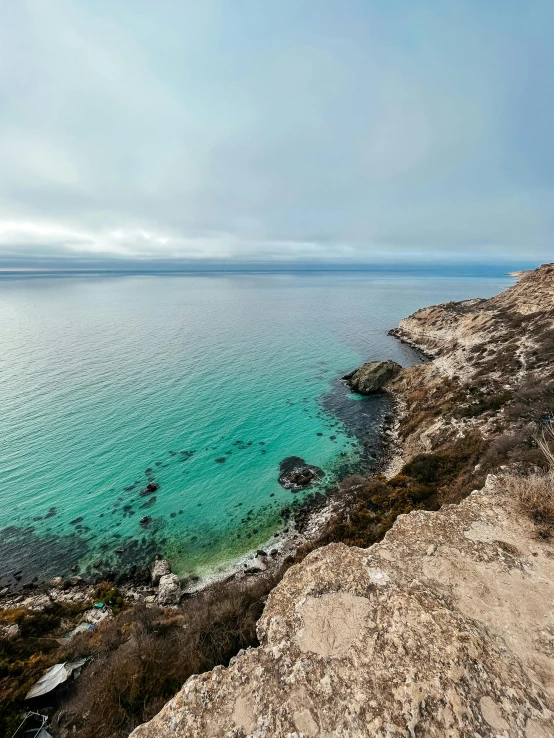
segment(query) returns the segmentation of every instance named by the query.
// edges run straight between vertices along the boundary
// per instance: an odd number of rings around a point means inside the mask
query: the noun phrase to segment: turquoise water
[[[75,563],[84,570],[97,560],[122,568],[152,559],[154,551],[166,554],[179,574],[203,574],[261,545],[284,526],[280,511],[298,497],[277,484],[279,461],[295,454],[327,472],[322,488],[349,470],[373,465],[379,458],[378,430],[388,406],[382,398],[361,399],[349,393],[338,378],[364,361],[387,357],[406,365],[415,361],[413,353],[385,333],[403,317],[426,304],[495,294],[514,281],[509,278],[450,278],[363,274],[95,277],[0,280],[0,468],[2,487],[0,554],[4,575],[22,568],[24,578],[67,573]],[[139,495],[150,477],[161,486],[153,495]],[[152,518],[146,526],[139,524],[144,515]]]

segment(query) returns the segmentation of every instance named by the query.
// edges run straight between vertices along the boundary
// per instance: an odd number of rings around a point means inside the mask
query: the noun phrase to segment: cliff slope
[[[542,419],[551,413],[554,403],[554,264],[546,264],[535,270],[521,273],[515,285],[491,299],[476,299],[424,308],[405,319],[391,333],[434,358],[431,362],[406,369],[390,386],[400,399],[403,411],[400,432],[406,461],[420,453],[428,453],[471,434],[484,443],[482,455],[489,451],[490,458],[483,458],[481,480],[471,480],[472,487],[479,486],[498,461],[538,461],[536,455],[526,453],[534,446],[530,441]]]
[[[498,736],[544,738],[554,735],[554,547],[533,537],[532,523],[523,518],[503,492],[501,484],[491,478],[486,487],[457,505],[435,512],[416,511],[399,517],[383,541],[366,550],[335,544],[319,549],[289,571],[270,596],[258,628],[261,646],[239,654],[228,667],[190,678],[178,695],[152,720],[134,731],[133,738],[224,737],[284,738],[354,736],[469,738]]]

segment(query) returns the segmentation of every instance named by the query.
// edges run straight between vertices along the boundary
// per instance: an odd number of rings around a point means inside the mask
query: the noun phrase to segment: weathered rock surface
[[[490,299],[474,299],[427,307],[402,320],[392,334],[435,359],[429,362],[406,368],[387,386],[401,404],[403,419],[400,430],[405,462],[421,453],[430,453],[470,433],[478,433],[486,442],[508,433],[517,434],[525,423],[536,422],[536,417],[527,416],[525,409],[533,402],[537,407],[539,391],[544,395],[544,409],[549,412],[554,394],[554,264],[545,264],[536,270],[520,273],[516,284]]]
[[[178,577],[174,574],[167,574],[162,576],[159,581],[158,598],[158,603],[163,606],[174,605],[179,603],[181,596],[181,591]]]
[[[434,513],[419,511],[400,517],[382,542],[364,550],[335,544],[316,550],[297,566],[292,567],[270,595],[258,628],[261,646],[239,654],[228,668],[219,667],[206,674],[192,677],[153,720],[135,730],[132,738],[305,738],[378,738],[550,738],[554,733],[554,545],[533,538],[533,524],[521,516],[502,490],[501,482],[489,480],[488,485],[459,504]]]
[[[159,584],[161,577],[171,573],[171,569],[170,565],[168,561],[164,559],[156,559],[153,564],[151,574],[151,580],[153,585],[155,586]]]
[[[106,620],[109,620],[113,618],[112,610],[109,607],[105,606],[101,608],[92,608],[88,610],[83,613],[83,620],[89,624],[96,625]]]
[[[398,363],[390,360],[384,361],[374,361],[363,364],[361,367],[346,375],[343,378],[354,392],[365,395],[374,393],[382,389],[387,383],[401,372],[402,368]]]

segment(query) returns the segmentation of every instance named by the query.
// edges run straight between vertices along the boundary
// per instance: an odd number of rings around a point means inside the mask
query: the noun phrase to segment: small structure
[[[48,717],[35,712],[28,712],[23,721],[18,727],[12,738],[52,738],[51,734],[47,731],[45,726],[48,721]]]
[[[71,677],[76,678],[80,675],[81,670],[87,659],[86,658],[75,662],[66,662],[55,665],[46,671],[26,695],[25,699],[27,700],[42,696],[52,691]]]

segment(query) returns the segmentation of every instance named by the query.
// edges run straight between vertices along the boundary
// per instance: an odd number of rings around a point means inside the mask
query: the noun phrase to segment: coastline
[[[352,487],[345,488],[340,480],[322,492],[314,491],[299,503],[293,500],[284,519],[288,521],[285,531],[275,533],[262,545],[252,549],[238,559],[223,564],[205,575],[180,578],[181,600],[193,596],[232,581],[248,582],[261,578],[269,578],[277,576],[290,565],[301,550],[316,544],[336,516],[345,509],[351,498]],[[107,574],[100,574],[92,580],[78,575],[64,579],[58,575],[48,580],[36,581],[19,587],[7,586],[0,590],[0,609],[11,609],[15,607],[27,607],[31,609],[42,609],[48,606],[48,598],[53,602],[76,603],[87,601],[99,582],[107,581],[117,586],[124,598],[131,603],[145,603],[148,607],[157,604],[158,588],[150,583],[150,568],[144,567],[130,572],[113,570]],[[385,415],[378,434],[378,443],[380,450],[380,461],[368,472],[369,476],[383,475],[392,477],[403,464],[398,432],[401,408],[399,398],[387,390],[383,390],[390,402],[390,408]],[[416,349],[417,356],[422,357],[422,353]]]

